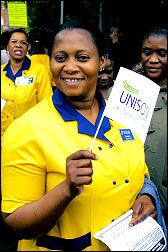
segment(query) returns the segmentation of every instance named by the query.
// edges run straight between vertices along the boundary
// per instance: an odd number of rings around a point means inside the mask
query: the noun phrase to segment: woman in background
[[[146,139],[144,147],[145,149],[145,157],[146,163],[148,167],[151,179],[157,187],[159,194],[162,208],[166,223],[168,225],[167,212],[167,29],[162,27],[155,27],[146,34],[143,39],[141,51],[141,62],[145,77],[146,76],[160,86],[160,90],[155,107]]]
[[[24,30],[20,29],[15,29],[9,32],[7,48],[10,57],[9,62],[1,66],[1,97],[4,106],[1,112],[1,137],[5,131],[14,120],[18,118],[22,115],[29,109],[35,105],[49,95],[53,94],[52,90],[50,78],[48,73],[44,66],[38,63],[31,62],[31,60],[26,56],[28,48],[28,35]]]
[[[98,80],[97,85],[98,83],[98,88],[100,89],[102,93],[104,98],[107,100],[111,92],[112,88],[114,84],[113,76],[114,74],[114,62],[108,53],[106,53],[106,63],[104,68],[99,70],[98,76]]]
[[[32,60],[31,61],[37,62],[43,64],[46,68],[49,74],[51,83],[54,92],[56,85],[53,79],[50,69],[50,59],[48,55],[48,39],[50,39],[49,35],[47,31],[41,28],[34,28],[32,29],[31,29],[28,35],[29,35],[30,50],[29,51],[30,57],[28,58]]]

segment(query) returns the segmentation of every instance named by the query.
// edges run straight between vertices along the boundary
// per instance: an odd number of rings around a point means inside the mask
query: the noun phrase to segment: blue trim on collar
[[[3,70],[3,71],[7,71],[6,74],[7,77],[9,78],[15,83],[16,76],[17,77],[22,76],[22,71],[27,70],[29,69],[31,64],[31,60],[26,56],[21,67],[15,75],[13,75],[10,65],[10,60],[8,63]]]
[[[62,93],[57,87],[52,97],[53,103],[56,109],[62,117],[64,121],[75,121],[75,119],[78,123],[78,133],[85,134],[92,136],[94,136],[99,123],[106,105],[103,97],[98,88],[96,91],[96,95],[98,99],[100,107],[99,113],[96,121],[96,125],[95,126],[86,119],[86,118],[73,108],[73,106],[67,101],[65,97]],[[103,135],[112,128],[111,127],[111,126],[108,118],[104,117],[99,131],[97,137],[103,140],[108,141],[110,141]]]

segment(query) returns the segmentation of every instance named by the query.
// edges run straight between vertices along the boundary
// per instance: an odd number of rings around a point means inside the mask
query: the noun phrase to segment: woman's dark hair
[[[155,27],[150,30],[144,35],[143,40],[144,41],[150,37],[151,36],[159,36],[157,37],[164,36],[167,40],[167,28],[159,27],[157,26]]]
[[[18,28],[20,29],[14,29],[10,31],[9,32],[8,39],[8,43],[6,44],[8,44],[11,37],[13,33],[19,32],[20,33],[24,33],[26,36],[28,44],[29,43],[28,39],[28,35],[26,31],[22,29]]]
[[[41,28],[35,27],[37,28],[32,28],[29,33],[28,35],[29,37],[29,42],[31,46],[31,50],[29,51],[36,51],[40,53],[45,53],[44,48],[46,47],[47,49],[47,34],[46,30],[45,30]]]
[[[99,28],[92,24],[82,20],[76,19],[69,19],[69,20],[64,23],[65,24],[60,25],[59,30],[58,28],[57,32],[56,32],[51,44],[50,45],[48,52],[48,53],[51,59],[51,54],[54,44],[54,42],[56,34],[60,32],[61,31],[65,30],[82,29],[87,30],[91,35],[96,46],[98,50],[99,55],[100,57],[104,55],[104,53],[105,43],[104,38]]]

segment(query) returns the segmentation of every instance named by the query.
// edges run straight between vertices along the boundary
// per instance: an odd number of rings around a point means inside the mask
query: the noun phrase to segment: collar
[[[7,71],[6,74],[7,77],[10,78],[14,83],[16,78],[17,77],[22,76],[22,71],[27,70],[29,69],[31,64],[31,60],[26,56],[23,62],[21,67],[15,75],[13,75],[10,65],[10,59],[9,61],[3,70],[3,71]]]
[[[57,88],[56,89],[52,97],[52,100],[55,107],[65,122],[66,121],[74,121],[76,120],[78,124],[78,133],[85,134],[89,135],[94,137],[97,128],[101,118],[106,105],[104,98],[99,89],[97,88],[96,92],[96,96],[98,100],[100,108],[98,116],[96,122],[95,126],[91,123],[82,115],[77,111],[74,108],[66,99],[62,92]],[[108,118],[104,117],[99,131],[97,137],[102,140],[109,141],[104,135],[105,133],[111,129],[111,126]]]

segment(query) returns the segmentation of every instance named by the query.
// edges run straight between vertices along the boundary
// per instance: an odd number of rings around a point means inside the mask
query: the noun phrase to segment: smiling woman
[[[129,225],[134,225],[148,216],[156,218],[156,209],[152,200],[155,194],[149,192],[149,188],[145,189],[144,176],[149,176],[144,160],[144,151],[143,144],[133,132],[134,138],[124,143],[120,133],[126,130],[123,126],[112,120],[105,118],[94,145],[93,153],[88,150],[93,140],[98,125],[102,116],[106,103],[100,91],[97,87],[98,71],[105,66],[105,57],[103,51],[103,45],[101,41],[101,33],[96,32],[96,27],[92,29],[76,20],[69,20],[59,28],[53,40],[50,56],[50,68],[57,86],[54,94],[32,108],[10,126],[6,131],[3,137],[2,148],[2,207],[4,222],[19,238],[18,251],[51,251],[55,250],[70,251],[108,251],[109,247],[94,238],[93,234],[133,207],[133,217]],[[143,186],[143,192],[139,194]]]
[[[166,223],[168,226],[167,207],[167,28],[163,27],[155,27],[151,30],[144,36],[142,45],[141,54],[141,60],[144,71],[146,76],[152,80],[160,86],[160,90],[155,107],[150,124],[148,132],[145,143],[145,159],[149,169],[150,173],[151,179],[156,185],[158,189],[162,208]]]
[[[20,29],[16,29],[9,32],[8,42],[7,47],[9,54],[10,59],[8,63],[2,65],[1,70],[1,98],[6,101],[3,109],[1,113],[1,135],[3,135],[5,131],[12,122],[26,112],[30,108],[49,95],[52,94],[51,84],[48,72],[44,68],[41,64],[36,63],[32,63],[30,59],[26,56],[28,48],[28,35],[24,30]]]
[[[167,86],[167,29],[165,28],[157,27],[147,33],[144,38],[143,41],[142,45],[141,58],[142,65],[145,72],[146,76],[155,82],[161,87],[163,87]]]
[[[93,44],[91,35],[88,31],[81,29],[74,29],[72,30],[65,30],[57,34],[52,52],[50,65],[53,76],[59,90],[63,92],[69,102],[77,109],[83,114],[85,111],[85,117],[89,119],[90,117],[90,112],[94,109],[93,113],[94,119],[91,123],[95,124],[98,115],[99,107],[94,96],[97,84],[97,76],[99,68],[102,68],[105,62],[105,58],[101,56],[99,61],[99,55],[98,50],[95,44]],[[67,46],[71,44],[71,47]],[[75,42],[78,41],[78,43]]]

